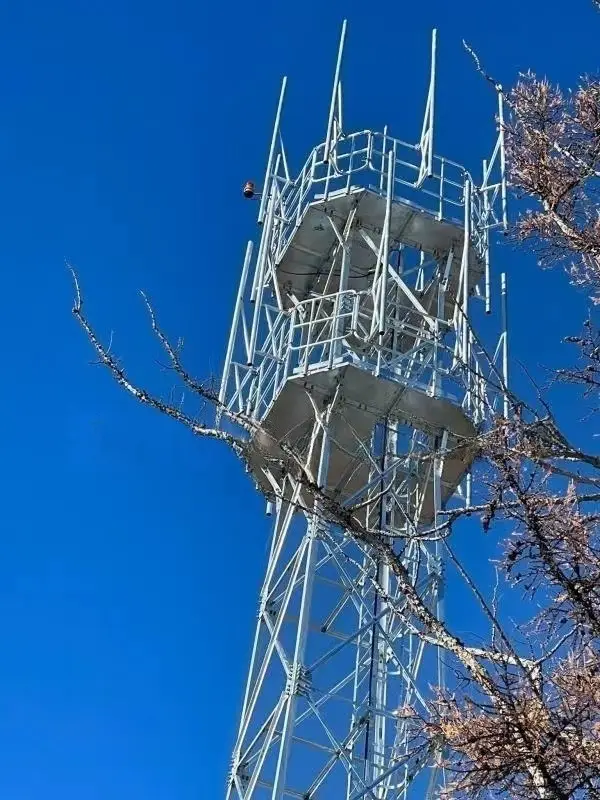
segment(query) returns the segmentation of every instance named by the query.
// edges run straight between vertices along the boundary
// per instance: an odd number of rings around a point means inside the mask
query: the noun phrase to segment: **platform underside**
[[[328,294],[338,290],[336,274],[330,275],[331,261],[337,239],[328,217],[334,221],[338,230],[342,231],[352,209],[356,207],[356,227],[351,235],[350,279],[347,288],[361,292],[370,286],[376,255],[357,229],[362,228],[377,245],[385,214],[386,198],[377,192],[356,187],[341,195],[314,202],[307,207],[299,225],[277,262],[277,278],[284,296],[290,291],[299,301],[314,293],[321,293],[326,287]],[[440,220],[433,214],[405,200],[395,198],[392,207],[390,227],[390,242],[413,247],[432,256],[445,265],[450,248],[454,249],[454,258],[447,289],[447,308],[451,308],[457,293],[464,236],[463,226],[444,220]],[[472,244],[469,249],[469,277],[470,291],[483,275],[483,265]],[[426,299],[428,287],[424,288],[421,298]]]
[[[434,435],[448,431],[448,442],[444,459],[441,484],[442,504],[451,496],[474,458],[473,438],[476,432],[474,426],[457,405],[444,398],[430,396],[419,389],[393,381],[375,377],[370,373],[350,364],[344,364],[332,370],[313,371],[309,374],[290,378],[276,398],[263,422],[264,433],[254,439],[250,461],[250,467],[260,487],[269,495],[273,489],[264,471],[282,454],[279,444],[283,441],[303,458],[308,458],[308,446],[315,418],[314,406],[321,409],[335,396],[330,425],[330,440],[331,448],[326,489],[341,503],[353,500],[369,482],[373,467],[370,454],[375,425],[385,420],[407,422],[416,429]],[[419,482],[422,499],[417,524],[430,523],[434,516],[433,482],[430,457],[425,456],[414,476],[414,462],[406,461],[406,476],[411,469],[412,482]],[[395,481],[398,486],[403,480],[403,460],[399,458]],[[316,449],[308,463],[315,470],[319,454]]]

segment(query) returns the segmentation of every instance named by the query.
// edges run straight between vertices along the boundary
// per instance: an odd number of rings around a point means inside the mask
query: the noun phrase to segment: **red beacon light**
[[[243,194],[246,199],[252,199],[255,195],[255,185],[253,181],[247,181],[244,185],[243,190]]]

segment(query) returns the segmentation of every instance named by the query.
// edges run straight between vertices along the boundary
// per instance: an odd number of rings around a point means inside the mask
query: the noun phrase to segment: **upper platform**
[[[489,229],[497,222],[494,203],[477,189],[469,173],[460,164],[438,156],[432,156],[429,170],[424,170],[424,155],[419,146],[374,131],[362,131],[338,137],[333,146],[331,158],[326,159],[324,142],[313,149],[297,177],[274,175],[274,225],[271,233],[273,254],[280,285],[290,287],[301,301],[307,292],[319,291],[318,276],[326,270],[327,258],[335,242],[335,234],[326,216],[333,215],[338,228],[342,227],[352,207],[357,206],[357,216],[363,228],[371,228],[376,241],[384,217],[390,152],[392,163],[391,191],[393,206],[390,234],[392,241],[418,248],[435,257],[444,258],[452,245],[460,260],[465,229],[469,230],[469,261],[473,279],[477,281],[483,272]],[[372,260],[368,246],[362,238],[353,250],[351,271],[356,289],[362,288]],[[467,184],[471,187],[466,211],[465,204]]]

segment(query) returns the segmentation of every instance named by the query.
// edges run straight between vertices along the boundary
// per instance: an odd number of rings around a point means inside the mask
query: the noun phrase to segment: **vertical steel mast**
[[[447,505],[470,503],[473,437],[507,406],[507,333],[503,329],[495,353],[488,353],[473,330],[471,305],[477,301],[491,312],[490,231],[507,223],[503,132],[500,124],[496,145],[479,182],[463,167],[434,153],[436,31],[432,38],[431,74],[421,137],[417,145],[393,138],[387,130],[348,132],[343,127],[341,80],[346,27],[343,23],[324,142],[314,148],[297,175],[289,171],[280,128],[287,80],[282,83],[259,208],[260,242],[247,245],[219,396],[225,409],[251,418],[257,429],[250,437],[248,467],[275,515],[248,676],[226,792],[227,800],[360,800],[433,796],[444,782],[441,751],[416,747],[407,708],[427,716],[433,686],[445,687],[443,656],[408,607],[395,574],[373,548],[327,520],[318,498],[331,498],[367,530],[376,532],[395,550],[424,604],[442,619],[444,574],[439,542],[423,533],[434,528]],[[290,452],[323,493],[309,493],[296,470],[284,467]]]

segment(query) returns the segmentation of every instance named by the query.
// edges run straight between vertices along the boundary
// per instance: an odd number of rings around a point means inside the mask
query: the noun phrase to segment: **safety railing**
[[[398,140],[383,133],[361,131],[339,138],[332,149],[329,158],[325,161],[325,144],[319,144],[310,154],[298,176],[293,180],[278,177],[274,179],[274,215],[278,223],[274,228],[272,250],[276,259],[280,258],[301,221],[307,207],[316,200],[326,200],[357,188],[365,188],[384,194],[386,186],[388,152],[393,152],[393,194],[395,199],[407,202],[437,218],[460,226],[464,226],[465,183],[472,180],[469,174],[460,164],[439,156],[433,156],[431,174],[422,179],[422,154],[419,146]],[[473,244],[479,254],[483,256],[490,216],[489,210],[477,192],[470,192],[470,230]]]
[[[325,296],[314,297],[297,304],[292,314],[287,371],[294,374],[302,373],[307,374],[310,368],[326,364],[331,368],[337,358],[341,356],[343,348],[342,343],[355,329],[360,295],[354,291],[346,291]]]
[[[227,394],[227,405],[231,410],[248,414],[258,420],[262,420],[288,379],[310,374],[317,370],[334,368],[343,363],[352,363],[362,369],[435,396],[444,396],[461,405],[476,425],[498,410],[503,394],[495,357],[490,357],[470,332],[466,354],[459,342],[460,333],[452,323],[412,309],[401,319],[387,318],[383,336],[373,324],[373,298],[369,291],[348,291],[313,297],[296,304],[290,314],[280,314],[271,326],[271,333],[257,352],[254,366],[233,362]]]

